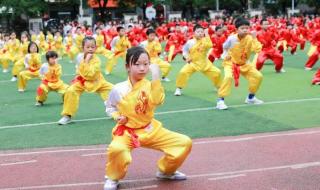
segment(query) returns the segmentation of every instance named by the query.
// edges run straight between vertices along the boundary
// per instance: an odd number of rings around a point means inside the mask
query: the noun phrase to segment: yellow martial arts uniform
[[[54,38],[53,47],[52,45],[52,50],[57,52],[60,57],[62,57],[64,54],[63,39],[61,36],[55,36]]]
[[[167,77],[171,69],[171,65],[167,62],[163,60],[160,59],[159,54],[161,54],[161,52],[162,48],[160,43],[156,40],[155,40],[151,42],[147,40],[143,42],[139,45],[142,46],[148,53],[150,58],[150,62],[151,64],[155,64],[159,65],[160,69],[162,73],[162,77]]]
[[[58,93],[63,95],[67,89],[68,85],[63,82],[60,77],[61,77],[62,73],[62,68],[60,64],[56,64],[52,65],[46,63],[41,66],[41,67],[39,72],[42,79],[42,83],[40,85],[37,90],[37,94],[36,99],[38,102],[42,102],[42,103],[46,101],[48,93],[51,91],[59,92]]]
[[[25,60],[25,68],[28,70],[22,71],[18,74],[18,89],[21,90],[25,90],[27,83],[27,81],[33,78],[40,78],[39,74],[39,70],[41,66],[41,55],[38,53],[34,53],[30,54],[27,54]]]
[[[78,108],[80,96],[84,91],[91,93],[95,92],[99,94],[104,101],[107,99],[109,92],[112,88],[112,84],[106,81],[101,72],[100,67],[101,63],[99,58],[94,54],[89,63],[86,63],[83,58],[78,66],[77,75],[75,79],[73,80],[73,84],[67,89],[65,93],[64,100],[63,110],[61,114],[65,116],[67,115],[74,116]]]
[[[110,94],[108,101],[106,101],[106,111],[108,115],[113,117],[116,119],[119,115],[128,117],[128,122],[124,125],[117,124],[114,128],[112,141],[109,146],[107,152],[106,176],[112,180],[118,180],[123,179],[127,171],[128,167],[132,160],[131,155],[131,151],[139,146],[158,150],[164,153],[164,156],[159,159],[158,164],[158,169],[162,172],[168,175],[173,174],[182,164],[190,152],[192,146],[192,142],[190,138],[184,135],[173,132],[163,128],[162,123],[154,119],[154,112],[156,107],[163,103],[165,95],[164,90],[159,79],[151,82],[145,79],[143,79],[132,86],[129,80],[115,85]]]
[[[30,42],[28,41],[24,42],[22,42],[19,49],[19,57],[18,55],[19,59],[15,62],[14,61],[14,65],[12,69],[12,75],[14,76],[18,76],[19,73],[24,69],[25,65],[24,66],[25,57],[28,53],[28,47]]]
[[[97,48],[95,52],[96,54],[100,54],[104,56],[108,59],[110,59],[112,55],[112,52],[109,50],[105,48],[104,43],[104,36],[100,34],[94,36],[96,41],[96,46]]]
[[[112,70],[114,66],[118,63],[118,59],[121,57],[123,59],[125,59],[127,49],[131,47],[130,41],[129,41],[127,36],[121,36],[123,37],[117,36],[112,40],[111,45],[111,46],[113,54],[110,58],[106,63],[106,67],[105,72],[109,74]]]
[[[212,48],[212,43],[209,37],[205,37],[198,40],[194,38],[190,40],[184,45],[183,50],[183,56],[187,59],[191,60],[190,63],[185,64],[180,71],[177,77],[176,82],[176,86],[179,88],[184,88],[187,84],[189,78],[194,72],[198,71],[202,73],[209,78],[209,79],[216,88],[220,88],[221,78],[221,73],[219,69],[212,64],[208,58],[207,54],[210,48]]]
[[[6,70],[10,67],[9,66],[10,61],[13,62],[17,61],[20,58],[19,55],[20,41],[17,39],[13,40],[9,40],[9,41],[6,46],[7,50],[2,56],[1,55],[0,61],[2,64],[3,69]]]
[[[240,69],[240,74],[244,76],[248,80],[249,84],[249,94],[255,94],[259,88],[263,77],[261,73],[256,69],[255,65],[250,64],[250,57],[253,52],[257,54],[261,51],[262,47],[261,43],[255,38],[250,35],[246,35],[243,39],[239,39],[237,34],[234,35],[230,36],[224,44],[223,47],[226,51],[227,55],[223,62],[224,72],[224,78],[222,82],[221,86],[218,92],[218,96],[222,98],[227,96],[230,94],[232,85],[233,76],[234,76],[233,72],[236,68]]]
[[[74,39],[75,40],[75,44],[73,44],[68,54],[68,55],[70,59],[70,60],[74,60],[75,56],[79,53],[82,52],[82,42],[85,36],[82,34],[77,34]]]
[[[41,31],[38,36],[39,42],[38,46],[39,44],[40,53],[41,55],[45,54],[47,49],[48,49],[48,45],[46,41],[44,33]]]

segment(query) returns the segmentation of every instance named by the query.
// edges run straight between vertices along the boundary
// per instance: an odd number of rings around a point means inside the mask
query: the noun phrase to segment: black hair
[[[21,37],[23,34],[24,36],[25,34],[28,39],[29,41],[30,37],[30,36],[28,32],[27,31],[23,31],[22,33],[21,31]]]
[[[49,58],[58,58],[58,54],[54,51],[48,51],[45,56],[47,61],[49,61]]]
[[[132,64],[137,62],[140,56],[140,55],[144,53],[148,55],[149,58],[149,55],[145,49],[139,46],[135,46],[137,47],[132,47],[127,50],[126,59],[126,66],[132,65]]]
[[[32,53],[30,51],[31,46],[34,45],[35,45],[37,49],[37,53],[39,53],[39,48],[37,44],[35,42],[31,41],[30,42],[28,46],[28,53]]]
[[[118,33],[121,29],[124,29],[124,27],[120,26],[119,25],[116,29]]]
[[[217,31],[223,28],[222,27],[221,25],[217,26],[216,25],[215,31]]]
[[[154,29],[149,28],[148,30],[147,28],[146,34],[148,35],[154,33],[156,33]]]
[[[241,26],[250,26],[250,22],[246,19],[242,17],[240,17],[235,20],[235,24],[236,28],[239,28]]]
[[[201,25],[197,24],[196,24],[193,29],[193,31],[195,31],[199,28],[203,29],[203,27]]]
[[[91,36],[86,36],[82,41],[82,47],[84,47],[85,43],[88,41],[94,41],[95,46],[96,45],[96,41],[95,38],[94,38]]]
[[[262,18],[260,22],[261,26],[262,25],[264,21],[269,21],[265,18]]]

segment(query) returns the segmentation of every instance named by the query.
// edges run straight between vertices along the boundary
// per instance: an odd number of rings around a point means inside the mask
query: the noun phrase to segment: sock
[[[254,98],[255,94],[250,93],[248,96],[248,99],[250,99]]]

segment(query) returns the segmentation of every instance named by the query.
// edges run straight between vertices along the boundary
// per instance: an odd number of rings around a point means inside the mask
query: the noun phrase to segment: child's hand
[[[191,58],[186,58],[186,62],[189,63],[191,63],[192,59],[191,61]]]
[[[125,125],[128,121],[128,118],[125,116],[120,116],[116,119],[117,121],[117,123],[121,125]]]
[[[88,53],[84,56],[86,57],[84,58],[86,63],[89,63],[90,59],[94,56],[93,55],[92,53]]]
[[[161,72],[159,66],[156,64],[152,64],[148,67],[150,67],[150,71],[152,76],[152,80],[160,80],[161,74]]]

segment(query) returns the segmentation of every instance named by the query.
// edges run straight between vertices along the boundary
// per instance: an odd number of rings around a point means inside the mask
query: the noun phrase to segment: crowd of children
[[[36,91],[36,106],[43,106],[49,92],[54,91],[61,94],[63,103],[62,118],[57,122],[61,125],[68,124],[77,111],[80,97],[83,92],[98,93],[105,103],[107,114],[114,119],[117,123],[112,133],[113,138],[107,153],[109,159],[106,168],[106,177],[105,190],[117,189],[119,180],[123,178],[131,161],[131,150],[141,146],[162,151],[166,155],[159,160],[157,178],[179,180],[186,179],[185,175],[177,170],[191,150],[191,140],[186,136],[164,129],[161,123],[153,118],[155,108],[163,103],[165,94],[161,81],[170,82],[168,76],[171,69],[171,64],[177,55],[181,54],[185,62],[176,77],[176,89],[174,95],[180,96],[193,72],[201,72],[211,81],[213,86],[217,91],[216,109],[223,110],[229,108],[225,103],[225,98],[231,93],[232,83],[238,87],[240,74],[248,81],[248,95],[244,102],[248,104],[263,104],[262,100],[258,99],[256,95],[263,80],[262,69],[266,59],[270,59],[274,62],[276,73],[285,73],[283,51],[291,49],[290,53],[294,55],[299,47],[303,50],[307,41],[312,44],[308,53],[309,57],[305,65],[305,70],[310,71],[318,59],[320,52],[320,17],[264,18],[257,17],[250,19],[229,17],[215,19],[210,21],[193,21],[177,20],[162,24],[157,27],[140,23],[131,23],[125,26],[116,24],[96,25],[93,32],[79,25],[70,25],[63,35],[59,32],[45,34],[41,32],[30,36],[27,32],[22,32],[20,40],[16,38],[15,32],[0,34],[0,61],[3,73],[7,73],[12,63],[12,76],[11,81],[17,81],[18,91],[22,93],[26,90],[28,80],[35,78],[41,80],[40,84]],[[128,74],[128,80],[115,85],[108,83],[103,74],[112,74],[113,68],[119,61],[119,57],[127,63],[123,68]],[[58,59],[66,55],[76,66],[75,76],[71,84],[66,84],[61,78],[63,66],[58,63]],[[320,84],[320,68],[312,79],[312,84]],[[213,62],[218,59],[222,59],[223,73]],[[105,64],[101,64],[98,54],[104,56],[107,60]],[[144,79],[150,70],[152,81]],[[44,54],[47,63],[42,63],[41,58]],[[162,44],[166,47],[162,51]]]

